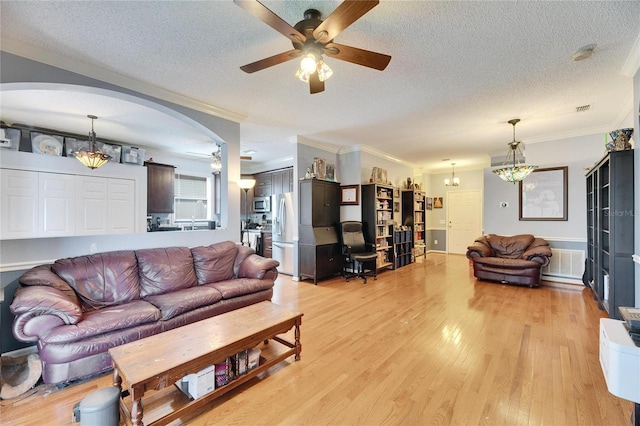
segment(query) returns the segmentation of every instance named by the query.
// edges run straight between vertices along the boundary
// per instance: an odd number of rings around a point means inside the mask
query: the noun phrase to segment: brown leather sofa
[[[542,267],[548,265],[552,253],[546,240],[527,234],[504,236],[489,234],[477,238],[468,248],[466,255],[473,262],[474,276],[478,279],[535,287],[539,285]]]
[[[40,356],[44,383],[50,384],[66,382],[100,373],[111,369],[111,359],[107,349],[272,298],[274,280],[278,277],[277,261],[259,256],[250,248],[227,241],[204,247],[174,247],[116,251],[56,260],[53,264],[36,266],[22,275],[10,309],[14,315],[13,332],[17,339],[26,342],[36,342]]]

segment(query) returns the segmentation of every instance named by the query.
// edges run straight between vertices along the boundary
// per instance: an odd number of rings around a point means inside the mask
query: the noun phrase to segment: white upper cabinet
[[[109,234],[127,234],[135,232],[135,182],[132,180],[108,178],[108,217],[107,221]]]
[[[0,169],[1,184],[0,203],[0,236],[1,240],[88,235],[99,235],[135,233],[135,189],[136,185],[134,179],[123,179],[8,169]]]
[[[5,169],[0,169],[0,179],[1,183],[0,190],[0,240],[10,239],[27,238],[38,235],[38,190],[39,186],[37,173],[19,170]]]
[[[38,206],[39,216],[39,229],[38,236],[43,237],[50,237],[71,236],[75,235],[75,176],[71,175],[51,173],[38,173],[39,191],[38,190],[39,202]]]
[[[76,225],[76,235],[103,235],[108,233],[107,219],[108,199],[108,179],[98,177],[76,176],[76,216],[77,220]]]

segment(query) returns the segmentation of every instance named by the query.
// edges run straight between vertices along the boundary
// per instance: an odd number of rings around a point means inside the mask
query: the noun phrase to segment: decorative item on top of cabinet
[[[143,163],[147,168],[147,214],[166,213],[174,213],[174,196],[175,166],[163,164],[148,161]]]
[[[590,170],[586,177],[587,195],[587,263],[585,273],[599,307],[605,309],[610,318],[622,319],[618,307],[623,306],[635,306],[634,269],[634,153],[633,149],[609,152]]]

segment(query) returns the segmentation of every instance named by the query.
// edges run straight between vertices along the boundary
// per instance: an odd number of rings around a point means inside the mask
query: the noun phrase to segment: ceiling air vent
[[[591,109],[591,105],[582,105],[584,106],[580,106],[576,107],[576,112],[585,112]]]

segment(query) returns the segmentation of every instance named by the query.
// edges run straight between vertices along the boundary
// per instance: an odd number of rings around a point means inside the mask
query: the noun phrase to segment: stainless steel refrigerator
[[[271,205],[272,223],[272,258],[280,262],[280,266],[277,268],[280,273],[291,275],[293,274],[294,248],[293,242],[294,224],[293,197],[293,193],[285,193],[272,195]]]

